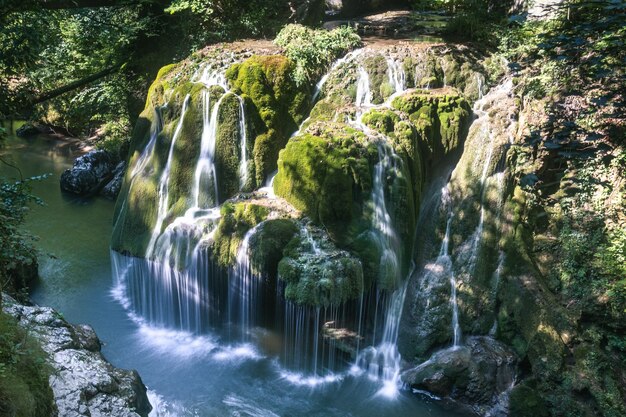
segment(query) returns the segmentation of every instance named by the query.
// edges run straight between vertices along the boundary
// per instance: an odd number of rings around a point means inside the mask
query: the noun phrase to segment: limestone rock
[[[114,164],[110,155],[105,151],[101,150],[97,150],[88,153],[76,159],[72,168],[65,171],[61,176],[61,188],[71,193],[84,196],[96,194],[110,179],[113,173]]]
[[[72,325],[67,322],[53,309],[45,307],[20,305],[7,295],[3,295],[3,307],[6,313],[16,318],[21,326],[29,330],[32,335],[41,342],[43,349],[48,356],[53,372],[49,380],[60,416],[67,417],[95,417],[99,416],[132,417],[147,417],[151,409],[147,396],[145,387],[136,371],[124,370],[116,368],[106,361],[100,352],[100,342],[92,328],[85,325]]]
[[[476,414],[485,415],[492,409],[491,415],[498,415],[506,409],[506,405],[501,405],[502,397],[506,397],[514,381],[517,363],[517,357],[510,348],[489,337],[469,337],[464,346],[448,349],[435,353],[430,359],[416,367],[402,373],[402,380],[415,390],[424,390],[439,396],[470,407]]]

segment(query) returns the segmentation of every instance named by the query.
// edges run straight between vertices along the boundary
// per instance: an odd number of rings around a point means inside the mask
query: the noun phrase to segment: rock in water
[[[53,392],[59,416],[68,417],[94,417],[98,416],[133,417],[147,417],[152,408],[147,397],[146,388],[137,372],[116,368],[106,361],[100,352],[100,342],[93,329],[86,325],[75,326],[68,323],[53,309],[45,307],[21,305],[3,293],[3,308],[6,313],[16,318],[21,326],[28,330],[31,335],[37,339],[48,356],[48,362],[54,368],[49,381]]]
[[[464,346],[448,349],[435,353],[429,360],[418,366],[403,373],[402,380],[414,389],[429,392],[470,408],[480,415],[499,415],[502,408],[502,398],[506,397],[515,380],[515,374],[517,363],[517,357],[510,348],[489,337],[469,337]]]
[[[109,199],[114,200],[116,199],[120,191],[123,181],[126,169],[126,162],[122,161],[116,167],[113,173],[113,179],[101,190],[101,195]]]
[[[79,195],[84,196],[96,194],[111,178],[113,174],[114,165],[111,157],[108,152],[101,150],[96,150],[88,153],[76,159],[72,168],[65,171],[61,176],[61,188],[66,191]]]
[[[36,126],[30,123],[26,123],[20,127],[15,132],[17,136],[24,138],[37,135],[43,132],[42,131],[42,130]]]

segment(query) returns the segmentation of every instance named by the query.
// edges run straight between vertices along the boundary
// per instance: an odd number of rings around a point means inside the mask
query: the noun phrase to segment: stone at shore
[[[414,390],[428,392],[462,406],[470,408],[475,414],[487,416],[507,416],[508,394],[514,382],[517,364],[517,357],[510,348],[489,337],[469,337],[463,346],[448,349],[437,352],[427,361],[412,369],[405,371],[402,375],[402,380]]]
[[[108,152],[101,150],[95,150],[77,158],[71,169],[65,170],[61,176],[61,188],[66,191],[75,194],[83,196],[93,195],[97,193],[111,180],[115,166],[112,158]]]
[[[14,317],[22,327],[28,330],[32,336],[40,342],[53,370],[49,380],[58,410],[58,415],[65,417],[147,417],[152,408],[147,398],[146,389],[137,372],[116,368],[106,361],[100,352],[100,342],[93,329],[86,325],[72,325],[67,322],[53,309],[45,307],[21,305],[3,293],[3,308],[6,313]]]

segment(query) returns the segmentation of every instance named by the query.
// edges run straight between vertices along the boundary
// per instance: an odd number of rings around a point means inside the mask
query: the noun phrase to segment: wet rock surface
[[[151,409],[146,393],[146,388],[137,372],[116,368],[106,361],[100,352],[100,342],[92,327],[85,325],[72,325],[67,322],[52,308],[22,305],[3,294],[3,308],[6,313],[16,318],[21,326],[27,329],[41,344],[49,359],[49,363],[53,369],[49,382],[54,394],[59,416],[68,417],[97,417],[101,416],[130,417],[147,417]]]
[[[468,406],[477,414],[494,416],[507,415],[506,398],[514,382],[518,359],[513,351],[505,345],[489,337],[469,337],[464,345],[440,351],[432,355],[430,359],[414,368],[406,371],[402,375],[402,380],[412,389],[418,391],[427,391],[443,398]]]
[[[61,187],[64,191],[83,196],[89,196],[97,193],[108,183],[112,176],[115,167],[113,159],[108,152],[100,150],[95,150],[77,158],[72,168],[65,171],[61,177]]]
[[[122,186],[123,181],[126,169],[126,161],[121,161],[123,162],[118,163],[113,173],[113,179],[101,190],[101,195],[109,199],[114,200],[118,195]]]

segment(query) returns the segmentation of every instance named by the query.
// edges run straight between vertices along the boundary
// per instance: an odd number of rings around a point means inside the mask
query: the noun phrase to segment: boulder
[[[126,163],[127,162],[123,161],[118,164],[113,172],[113,179],[101,190],[101,195],[109,199],[114,200],[116,199],[120,191],[123,181],[126,170]]]
[[[402,375],[402,380],[413,389],[419,391],[427,391],[438,396],[470,408],[479,415],[499,415],[506,412],[506,404],[502,404],[513,385],[518,360],[514,352],[505,345],[489,337],[469,337],[463,346],[444,350],[436,353],[427,361],[412,369],[405,371]]]
[[[7,295],[3,295],[3,308],[6,313],[16,318],[20,326],[28,330],[30,334],[40,342],[42,348],[48,357],[48,362],[53,371],[49,381],[58,410],[58,415],[65,417],[82,417],[105,416],[128,417],[147,417],[152,408],[147,397],[147,391],[136,371],[126,370],[116,368],[106,361],[100,352],[100,341],[91,327],[84,325],[75,326],[68,323],[53,309],[45,307],[21,305]]]
[[[37,135],[41,133],[41,130],[36,126],[30,123],[26,123],[20,127],[15,132],[17,136],[22,137],[28,137]]]
[[[114,162],[108,152],[101,150],[95,150],[77,158],[71,169],[65,170],[61,176],[61,187],[64,191],[83,196],[95,195],[112,177],[114,168]]]

